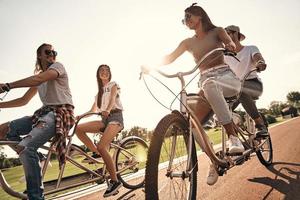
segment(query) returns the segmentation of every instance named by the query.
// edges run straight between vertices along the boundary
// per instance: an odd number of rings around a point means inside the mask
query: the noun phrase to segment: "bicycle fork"
[[[194,139],[191,129],[189,132],[189,136],[187,140],[187,152],[188,150],[187,158],[183,157],[184,158],[178,158],[176,159],[180,159],[178,162],[182,161],[180,160],[182,159],[185,160],[185,158],[187,163],[185,169],[185,170],[176,172],[172,171],[172,166],[174,161],[176,148],[177,139],[177,135],[172,141],[171,152],[169,160],[170,160],[167,171],[167,173],[166,175],[171,178],[171,179],[175,177],[184,179],[190,177],[190,174],[196,169],[197,163],[194,163],[194,166],[192,166],[192,158],[191,160],[193,149],[193,143]]]

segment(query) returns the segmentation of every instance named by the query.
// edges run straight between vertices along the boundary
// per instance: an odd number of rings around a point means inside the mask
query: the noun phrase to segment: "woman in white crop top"
[[[223,53],[219,52],[212,54],[203,62],[198,66],[201,74],[200,81],[201,89],[199,93],[200,99],[197,103],[194,110],[200,122],[203,122],[210,112],[213,111],[216,115],[219,121],[226,130],[229,140],[229,153],[241,153],[244,151],[244,147],[237,136],[233,125],[231,113],[226,102],[225,97],[231,97],[235,96],[239,93],[241,86],[240,81],[224,61]],[[216,48],[225,47],[230,50],[235,50],[235,45],[234,43],[223,28],[215,26],[211,21],[208,15],[203,8],[193,3],[192,5],[185,9],[183,22],[189,29],[194,31],[194,35],[183,40],[174,51],[164,57],[161,63],[158,64],[159,66],[171,64],[184,53],[187,52],[191,53],[196,63],[200,61],[206,54]],[[211,164],[207,180],[207,184],[212,185],[216,183],[218,178],[217,167],[213,164]]]
[[[123,108],[120,99],[120,88],[116,82],[111,82],[111,73],[110,69],[108,65],[100,65],[97,71],[98,92],[95,98],[92,108],[86,113],[93,112],[101,112],[102,120],[91,121],[77,125],[76,133],[78,137],[93,153],[92,157],[96,159],[102,157],[110,174],[111,180],[110,185],[104,194],[104,198],[110,196],[118,192],[118,190],[123,184],[117,179],[115,166],[111,157],[108,150],[110,144],[113,139],[124,127],[123,122],[123,118],[122,114]],[[98,133],[103,130],[103,134],[100,141],[96,146],[87,135],[87,133]],[[92,162],[90,159],[86,159],[82,162]],[[83,115],[76,117],[79,118]]]

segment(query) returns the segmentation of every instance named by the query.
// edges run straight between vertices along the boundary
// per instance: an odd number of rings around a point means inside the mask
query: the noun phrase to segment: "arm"
[[[235,44],[230,37],[223,28],[219,27],[217,29],[218,36],[221,41],[225,44],[225,48],[231,51],[234,51],[236,49],[236,45]]]
[[[188,39],[184,40],[183,40],[173,52],[163,57],[159,63],[154,64],[149,67],[148,65],[142,65],[142,72],[147,74],[152,67],[153,66],[160,66],[167,65],[172,63],[187,50],[187,41]]]
[[[112,109],[116,99],[117,93],[117,89],[118,91],[117,85],[114,85],[111,90],[111,94],[108,106],[107,105],[106,111],[103,111],[102,114],[104,117],[107,117],[109,114],[111,110]]]
[[[253,56],[253,62],[254,62],[256,67],[258,71],[263,71],[265,70],[267,65],[266,66],[265,61],[261,54],[262,53],[255,53]]]
[[[59,74],[56,70],[52,69],[49,69],[39,74],[23,79],[13,82],[9,83],[10,89],[16,88],[27,87],[32,87],[37,86],[47,81],[56,79],[59,75]]]
[[[0,108],[5,108],[20,107],[26,105],[33,97],[34,96],[35,96],[37,92],[37,88],[35,87],[31,87],[22,97],[9,101],[4,102],[0,102]]]
[[[187,50],[187,41],[188,39],[184,40],[183,40],[173,52],[163,57],[162,62],[161,60],[160,66],[163,65],[167,65],[172,63]]]

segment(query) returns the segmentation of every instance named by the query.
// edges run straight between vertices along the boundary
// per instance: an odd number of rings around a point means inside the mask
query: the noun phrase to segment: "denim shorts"
[[[116,112],[110,113],[108,117],[106,118],[102,118],[102,121],[104,124],[106,128],[109,124],[116,124],[120,125],[120,126],[123,130],[124,126],[123,119],[122,111],[118,111],[120,112]]]

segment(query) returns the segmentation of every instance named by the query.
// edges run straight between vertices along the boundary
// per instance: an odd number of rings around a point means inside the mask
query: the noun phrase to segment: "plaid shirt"
[[[65,162],[66,144],[66,140],[69,131],[75,123],[74,112],[73,113],[74,107],[71,105],[64,104],[66,105],[45,106],[35,111],[32,117],[33,124],[39,123],[38,122],[38,118],[43,115],[51,111],[53,111],[55,116],[55,120],[56,134],[53,139],[52,144],[55,144],[57,153],[58,153],[59,169]]]

